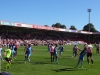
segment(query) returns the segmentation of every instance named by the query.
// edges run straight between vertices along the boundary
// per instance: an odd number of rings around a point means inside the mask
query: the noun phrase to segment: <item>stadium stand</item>
[[[0,21],[0,32],[3,45],[5,45],[5,43],[10,42],[8,41],[13,42],[15,40],[16,40],[21,44],[19,45],[24,45],[24,43],[28,43],[29,42],[34,45],[47,45],[48,42],[61,43],[65,44],[74,42],[75,41],[79,41],[77,42],[81,41],[82,43],[86,42],[91,41],[92,43],[100,41],[100,39],[99,41],[100,35],[96,34],[91,33],[93,32],[88,32],[75,30],[63,29],[59,28],[47,27],[43,26],[31,25],[27,24],[15,23],[3,21]],[[89,37],[91,36],[92,38]]]

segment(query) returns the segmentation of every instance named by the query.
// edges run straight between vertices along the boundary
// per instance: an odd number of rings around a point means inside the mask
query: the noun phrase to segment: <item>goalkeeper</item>
[[[7,62],[6,67],[5,65],[5,69],[8,69],[10,66],[12,61],[10,57],[11,57],[11,47],[12,49],[11,45],[8,49],[4,50],[4,53],[5,59]]]

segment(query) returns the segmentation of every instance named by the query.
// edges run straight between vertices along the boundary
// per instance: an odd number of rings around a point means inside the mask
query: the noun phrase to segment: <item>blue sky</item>
[[[90,22],[94,24],[95,28],[100,31],[100,0],[0,0],[0,20],[5,20],[13,22],[17,22],[30,24],[34,24],[44,26],[42,25],[47,25],[51,26],[51,25],[56,23],[58,22],[62,24],[65,24],[68,29],[71,25],[75,25],[78,30],[81,30],[85,24],[86,25],[88,22],[88,14],[87,9],[90,8],[92,9],[91,15],[91,19]]]

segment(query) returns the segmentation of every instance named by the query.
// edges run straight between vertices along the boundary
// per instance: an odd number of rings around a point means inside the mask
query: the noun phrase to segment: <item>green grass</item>
[[[74,58],[73,60],[72,55],[72,47],[74,46],[63,46],[65,47],[65,51],[63,52],[62,57],[59,57],[59,64],[54,63],[56,62],[51,63],[50,60],[50,55],[47,50],[47,46],[33,46],[34,50],[34,51],[31,56],[31,62],[29,63],[24,63],[24,47],[20,47],[18,51],[18,54],[17,59],[12,62],[11,68],[6,71],[9,72],[13,75],[98,75],[100,74],[99,70],[100,72],[100,56],[98,55],[96,55],[95,51],[95,47],[93,50],[94,65],[92,66],[93,65],[88,65],[86,61],[86,55],[85,57],[84,64],[84,68],[82,69],[81,70],[80,65],[78,68],[74,68],[77,62],[78,58],[78,55],[75,60]],[[0,70],[4,71],[4,68],[6,64],[6,61],[2,62],[2,67],[1,67],[2,69]],[[82,45],[78,45],[80,46],[78,47],[82,49],[83,47]]]

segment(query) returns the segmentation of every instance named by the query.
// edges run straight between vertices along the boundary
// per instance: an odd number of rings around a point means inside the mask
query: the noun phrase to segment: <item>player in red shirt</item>
[[[79,46],[74,45],[73,50],[73,52],[74,60],[77,55],[79,56],[78,51],[78,50],[82,51],[77,47]]]
[[[88,64],[90,64],[89,60],[90,58],[92,64],[93,66],[93,62],[92,53],[92,49],[93,47],[90,43],[88,46],[87,56],[87,60]]]
[[[50,49],[51,58],[51,62],[54,61],[54,50],[55,48],[54,44],[51,44]]]

